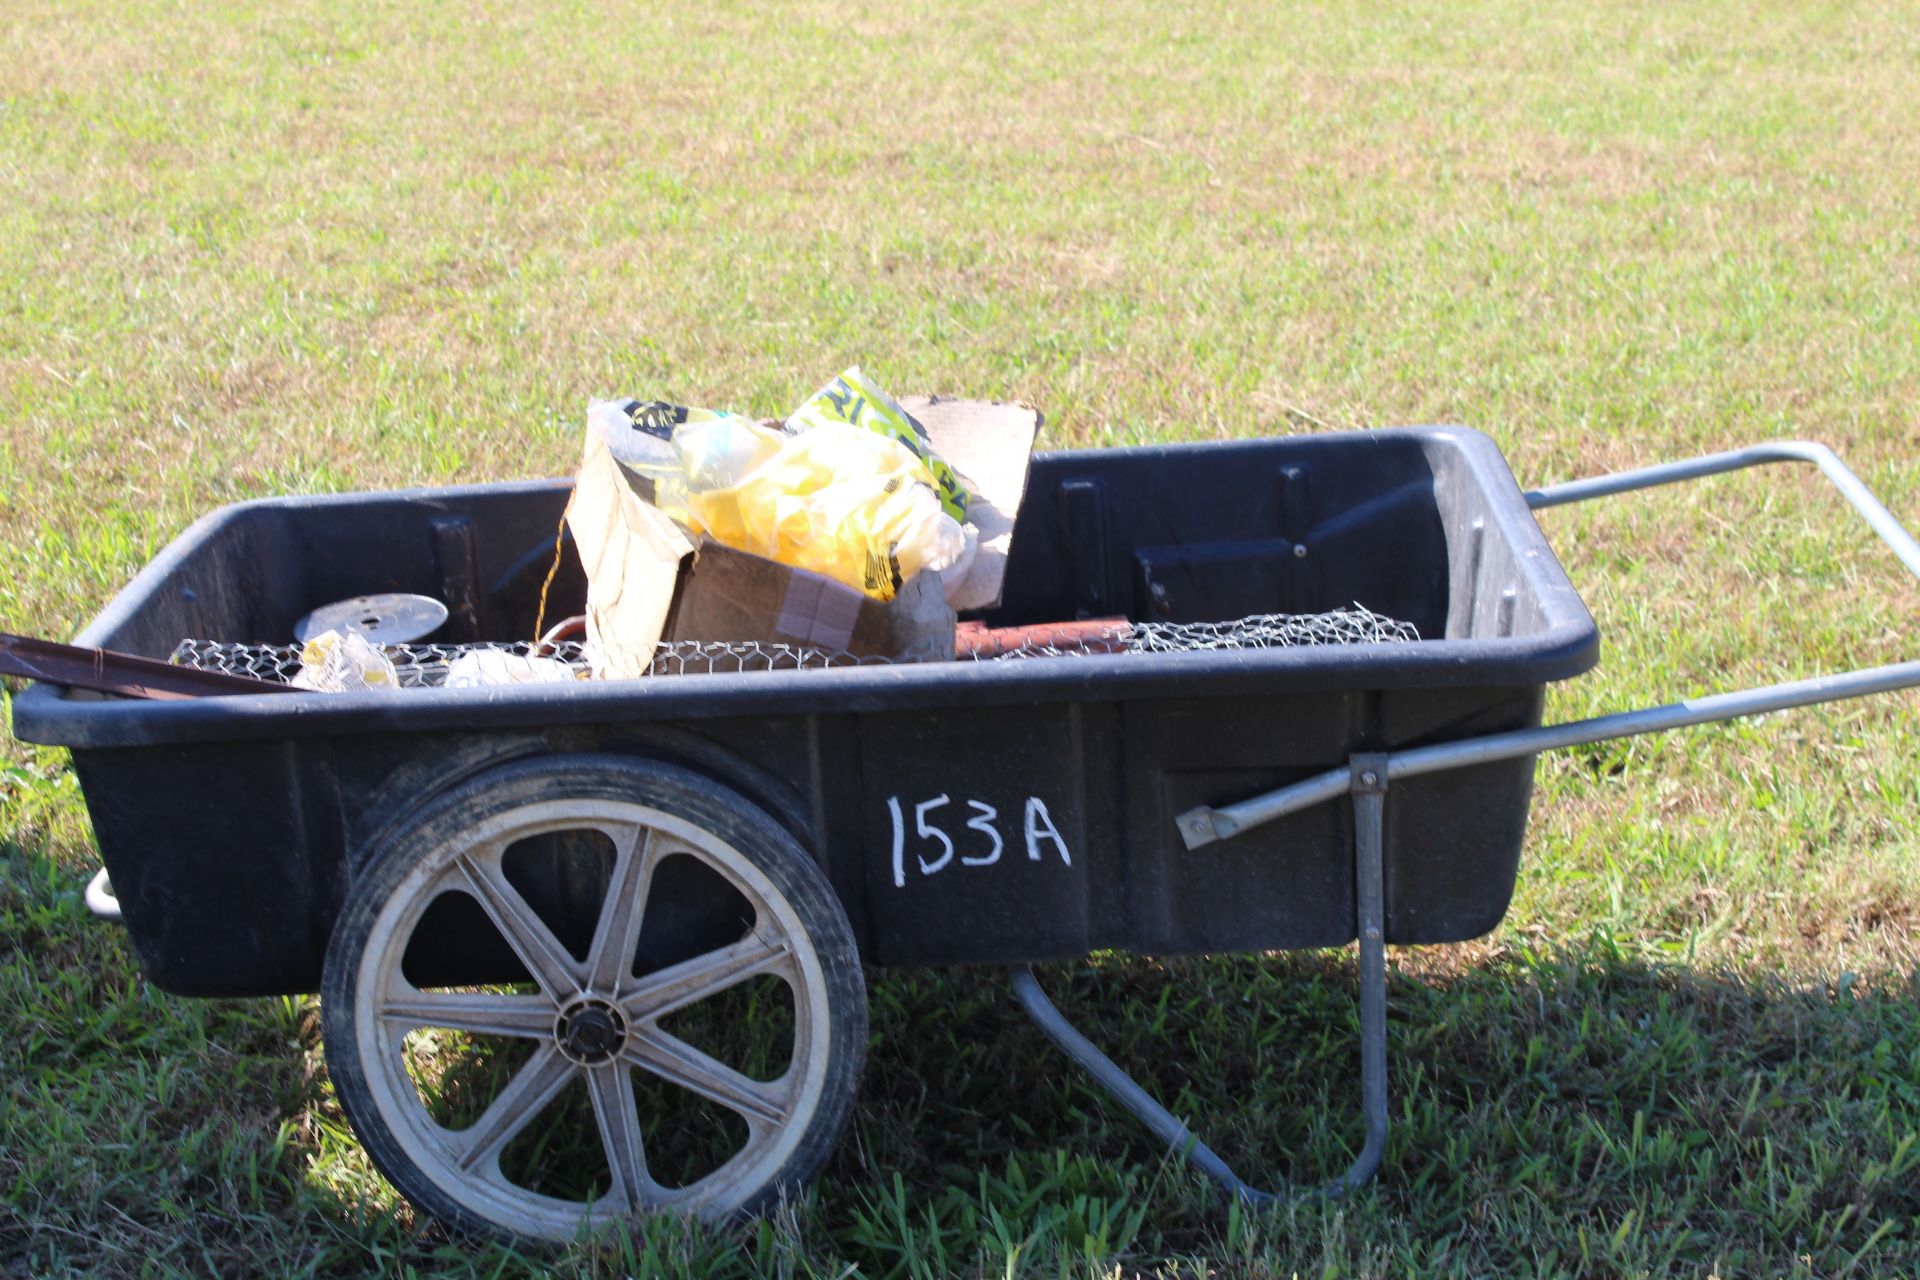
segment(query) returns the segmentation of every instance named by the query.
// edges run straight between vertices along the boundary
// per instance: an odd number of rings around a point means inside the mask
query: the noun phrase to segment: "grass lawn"
[[[1831,442],[1907,521],[1920,523],[1920,19],[1913,5],[1375,6],[1102,3],[515,6],[61,4],[7,0],[0,26],[0,628],[66,638],[197,514],[242,497],[565,473],[589,395],[630,392],[776,414],[854,361],[897,390],[1024,398],[1047,411],[1042,447],[1217,438],[1455,420],[1491,432],[1529,484],[1785,435]],[[1391,955],[1394,1133],[1380,1179],[1344,1203],[1233,1212],[1041,1045],[993,972],[870,973],[875,1037],[854,1122],[807,1202],[735,1232],[659,1223],[632,1239],[549,1257],[450,1240],[412,1216],[361,1154],[329,1089],[312,999],[188,1002],[149,989],[120,935],[80,906],[96,854],[65,754],[0,736],[0,1275],[929,1275],[1912,1275],[1920,1272],[1920,699],[1894,696],[1543,759],[1518,893],[1504,925],[1478,943]],[[1603,664],[1551,697],[1562,718],[1913,655],[1920,592],[1811,472],[1773,470],[1543,518],[1604,631]],[[1244,1171],[1275,1181],[1341,1167],[1358,1139],[1350,953],[1150,960],[1107,955],[1042,971],[1062,1007]]]

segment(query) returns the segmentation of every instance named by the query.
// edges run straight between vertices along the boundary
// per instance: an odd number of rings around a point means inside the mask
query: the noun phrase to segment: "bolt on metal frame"
[[[1343,795],[1353,795],[1364,1146],[1345,1174],[1330,1182],[1291,1193],[1337,1197],[1368,1181],[1380,1164],[1388,1129],[1385,957],[1382,851],[1385,801],[1392,781],[1529,756],[1539,753],[1920,686],[1920,661],[1913,661],[1685,700],[1657,707],[1386,753],[1355,754],[1347,765],[1228,806],[1194,808],[1175,817],[1176,827],[1190,852]],[[1920,578],[1920,544],[1829,447],[1813,442],[1787,440],[1550,486],[1523,495],[1534,511],[1782,462],[1816,465],[1908,570]],[[1289,1196],[1255,1188],[1242,1179],[1186,1126],[1074,1028],[1045,996],[1029,966],[1013,970],[1015,995],[1043,1033],[1093,1077],[1116,1101],[1208,1177],[1247,1203],[1270,1204]]]

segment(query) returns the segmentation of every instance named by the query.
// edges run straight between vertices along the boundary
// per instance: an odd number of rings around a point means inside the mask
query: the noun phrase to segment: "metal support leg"
[[[1355,814],[1355,868],[1363,1109],[1366,1133],[1363,1149],[1341,1181],[1343,1191],[1362,1184],[1372,1176],[1381,1162],[1389,1127],[1385,964],[1384,847],[1384,808],[1388,783],[1387,757],[1384,753],[1354,756],[1351,763]]]
[[[1033,1021],[1054,1044],[1091,1075],[1110,1096],[1195,1167],[1231,1193],[1254,1205],[1274,1204],[1290,1196],[1335,1198],[1367,1182],[1380,1165],[1388,1132],[1387,1050],[1383,844],[1384,803],[1388,784],[1385,755],[1355,755],[1350,762],[1355,810],[1354,866],[1356,891],[1356,929],[1359,945],[1359,998],[1364,1136],[1363,1149],[1344,1174],[1330,1183],[1277,1194],[1248,1185],[1186,1126],[1088,1040],[1048,1000],[1028,966],[1013,970],[1014,992]]]

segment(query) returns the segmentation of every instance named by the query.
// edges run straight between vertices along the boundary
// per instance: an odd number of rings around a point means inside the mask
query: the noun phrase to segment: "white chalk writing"
[[[922,877],[934,876],[956,863],[968,867],[989,867],[1000,861],[1006,842],[996,822],[1000,815],[996,806],[974,799],[965,799],[964,806],[973,811],[963,825],[985,839],[962,853],[953,837],[940,825],[933,812],[955,802],[947,793],[913,804],[913,834],[919,842],[912,860]],[[1063,866],[1072,866],[1072,858],[1066,841],[1041,798],[1029,796],[1024,800],[1022,833],[1029,862],[1046,862],[1042,850],[1049,844]],[[895,887],[905,888],[908,876],[908,831],[902,799],[896,796],[887,799],[891,828],[891,867]],[[936,852],[930,860],[927,852]]]
[[[1038,797],[1029,797],[1026,803],[1024,828],[1028,856],[1031,861],[1041,861],[1039,846],[1040,839],[1050,840],[1056,847],[1063,863],[1071,867],[1071,858],[1066,843],[1054,825],[1043,801]]]
[[[979,812],[967,822],[967,828],[985,834],[991,840],[991,851],[983,857],[962,856],[961,863],[968,866],[987,866],[997,862],[1004,847],[1004,842],[997,829],[991,825],[998,812],[994,807],[976,800],[969,800],[967,804]]]
[[[924,857],[917,857],[919,867],[923,875],[931,875],[945,868],[952,860],[955,854],[954,842],[940,827],[928,825],[926,816],[929,810],[949,804],[949,796],[943,795],[915,806],[915,816],[917,832],[923,839],[935,839],[942,847],[943,851],[937,859],[930,864]]]

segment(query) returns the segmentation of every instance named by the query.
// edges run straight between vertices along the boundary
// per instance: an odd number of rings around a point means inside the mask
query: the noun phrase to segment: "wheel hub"
[[[627,1036],[626,1021],[618,1009],[608,1002],[590,998],[577,1001],[561,1013],[556,1023],[554,1035],[560,1051],[571,1060],[584,1066],[596,1066],[611,1061],[619,1055]]]

